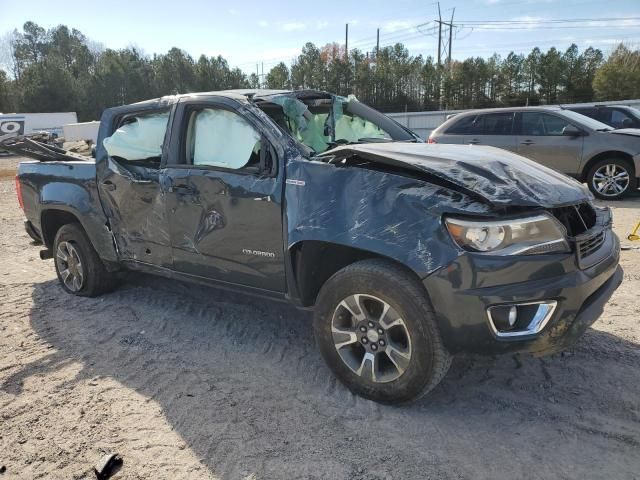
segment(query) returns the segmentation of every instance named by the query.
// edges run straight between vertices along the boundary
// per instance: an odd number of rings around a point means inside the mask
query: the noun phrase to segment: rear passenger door
[[[168,268],[172,266],[171,247],[165,210],[164,196],[160,184],[160,166],[170,112],[168,108],[146,108],[138,110],[133,110],[121,115],[115,119],[114,130],[109,136],[103,139],[102,144],[98,149],[99,157],[96,162],[98,192],[117,246],[119,256],[121,260],[139,262]]]
[[[285,279],[283,253],[282,194],[282,172],[278,168],[276,150],[263,125],[235,101],[220,97],[216,100],[188,99],[180,102],[173,126],[171,153],[162,175],[166,200],[175,270],[195,276],[279,292],[285,292]]]
[[[580,127],[574,125],[564,118],[553,113],[532,111],[518,113],[518,122],[520,133],[517,138],[518,148],[518,153],[524,156],[560,172],[573,175],[578,174],[582,155],[584,136],[573,136],[563,135],[563,129],[568,126],[574,126],[581,131]]]
[[[513,133],[514,112],[498,112],[496,113],[479,114],[471,125],[468,126],[463,143],[467,144],[492,146],[512,151],[517,151],[516,139]]]

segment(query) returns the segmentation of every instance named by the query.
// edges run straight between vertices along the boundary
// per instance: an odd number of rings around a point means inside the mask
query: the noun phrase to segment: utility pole
[[[438,3],[438,8],[439,20],[437,21],[439,25],[438,46],[437,62],[439,67],[441,65],[442,35],[442,20],[439,1]]]
[[[451,72],[452,51],[452,38],[453,24],[453,20],[455,12],[455,8],[454,6],[452,13],[451,20],[449,24],[449,34],[448,55],[448,61],[449,69]]]
[[[453,23],[455,8],[453,8],[450,22],[442,21],[440,5],[438,1],[438,14],[439,18],[434,22],[438,23],[438,51],[437,60],[440,74],[443,74],[442,64],[443,56],[445,59],[445,66],[450,76],[452,72],[452,52],[453,30],[456,27]],[[443,110],[444,79],[444,75],[442,75],[440,86],[439,104],[439,108]],[[443,34],[443,24],[448,30],[448,40]],[[446,36],[446,31],[444,33]]]
[[[348,29],[349,25],[347,22],[345,30],[345,58],[344,58],[346,65],[346,77],[345,86],[348,91],[349,85],[350,69],[349,60],[348,39]]]
[[[379,50],[380,38],[380,30],[378,27],[377,31],[377,35],[376,50],[376,63],[378,59]]]
[[[349,25],[347,22],[345,32],[345,59],[348,60],[348,29]]]
[[[443,21],[441,15],[440,6],[438,1],[438,11],[439,19],[435,21],[439,25],[438,44],[438,53],[437,57],[438,61],[438,65],[442,65],[442,58],[445,57],[447,63],[451,63],[453,32],[454,26],[453,22],[455,11],[455,7],[453,10],[450,22]],[[443,35],[443,24],[448,30],[448,41]]]

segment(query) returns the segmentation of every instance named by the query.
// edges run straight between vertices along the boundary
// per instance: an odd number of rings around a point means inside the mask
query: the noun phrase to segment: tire
[[[432,308],[422,285],[401,267],[383,260],[373,259],[354,263],[337,272],[324,284],[319,293],[314,314],[314,332],[318,347],[326,363],[338,379],[353,392],[376,402],[387,404],[405,403],[416,399],[432,390],[446,374],[451,362],[451,356],[443,345]]]
[[[596,198],[606,200],[618,200],[626,195],[636,189],[637,183],[633,166],[630,162],[622,158],[610,157],[596,162],[590,169],[587,176],[587,182],[589,188]],[[622,178],[614,178],[623,174]]]
[[[83,229],[78,223],[65,224],[58,230],[53,243],[53,256],[57,276],[63,289],[67,292],[79,296],[94,297],[112,290],[116,285],[116,278],[115,274],[108,272],[100,259]]]

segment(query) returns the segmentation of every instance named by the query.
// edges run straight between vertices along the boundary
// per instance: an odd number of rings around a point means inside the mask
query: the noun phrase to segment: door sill
[[[121,265],[128,270],[152,274],[172,279],[194,283],[235,292],[288,303],[291,303],[285,292],[272,291],[224,281],[176,271],[171,269],[135,260],[122,260]]]

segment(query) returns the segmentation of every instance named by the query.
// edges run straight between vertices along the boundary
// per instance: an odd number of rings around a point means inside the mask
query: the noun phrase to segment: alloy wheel
[[[605,164],[597,169],[593,176],[592,183],[595,190],[600,194],[607,197],[619,196],[629,187],[630,177],[629,173],[623,166],[616,164]]]
[[[331,325],[333,341],[339,356],[352,372],[367,380],[377,383],[391,382],[399,378],[409,366],[411,358],[411,338],[406,324],[394,308],[382,299],[367,294],[355,294],[345,298],[339,303],[334,312]]]
[[[72,243],[66,241],[59,243],[56,253],[56,264],[64,285],[71,291],[76,292],[81,291],[84,280],[84,275],[83,266],[77,250]]]

